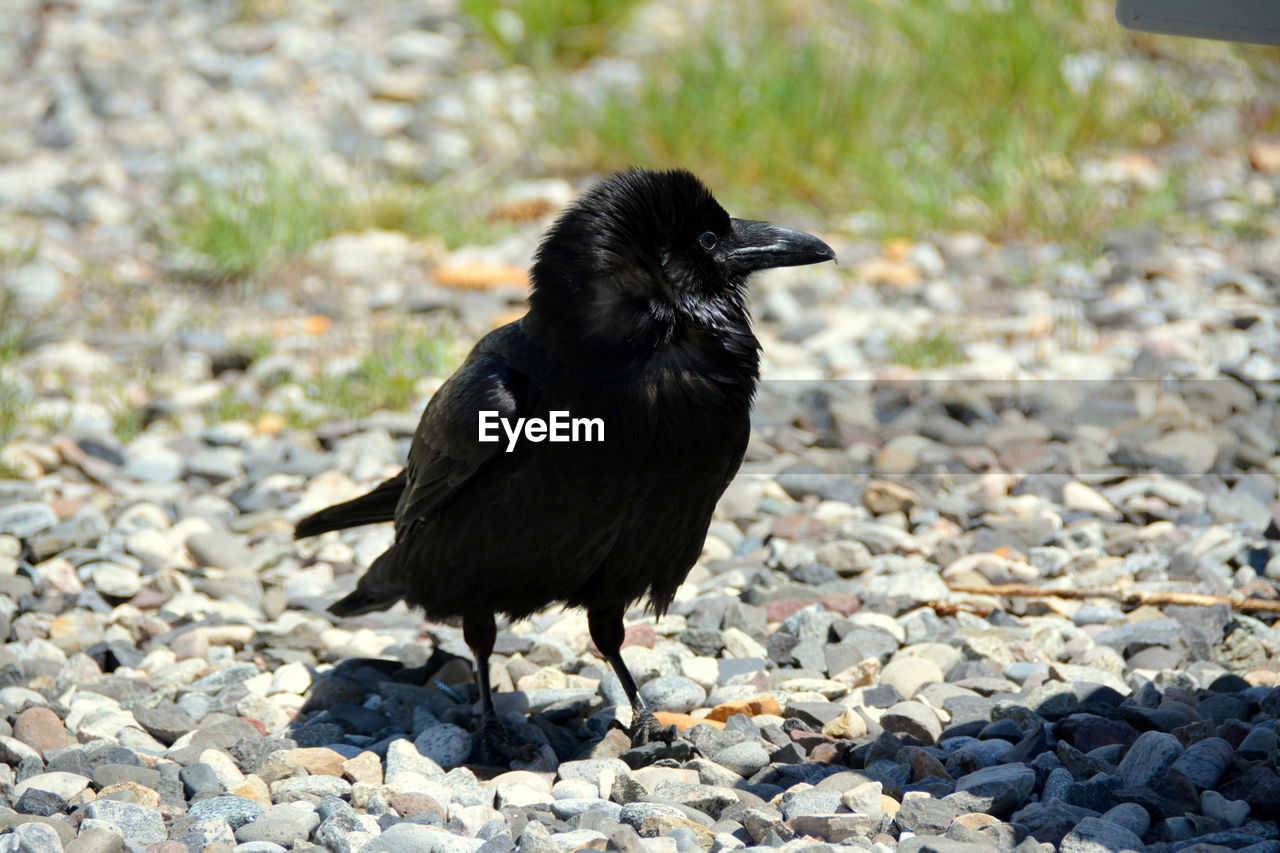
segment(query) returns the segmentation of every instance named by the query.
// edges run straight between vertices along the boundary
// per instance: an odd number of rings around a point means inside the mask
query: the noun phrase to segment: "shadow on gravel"
[[[1254,687],[1237,675],[1222,675],[1200,689],[1190,674],[1164,672],[1155,681],[1106,679],[1096,670],[1062,664],[1028,664],[1002,675],[981,661],[962,661],[934,684],[952,694],[941,702],[951,721],[941,729],[913,723],[908,706],[926,707],[874,686],[863,692],[864,704],[882,708],[879,722],[865,714],[866,732],[853,739],[833,735],[831,710],[846,711],[839,703],[791,702],[781,712],[781,722],[760,723],[743,714],[686,729],[677,743],[634,747],[614,723],[609,689],[558,687],[502,693],[499,708],[523,739],[544,746],[542,758],[514,769],[553,771],[568,761],[621,759],[631,772],[620,772],[601,796],[617,804],[658,803],[676,807],[699,827],[734,820],[744,843],[779,845],[805,834],[829,841],[915,836],[900,849],[1009,849],[1092,839],[1104,850],[1142,849],[1142,843],[1238,842],[1276,839],[1280,800],[1275,721],[1280,712],[1280,688]],[[299,719],[287,735],[301,747],[329,747],[349,759],[369,750],[384,760],[387,780],[407,769],[441,785],[456,777],[439,771],[466,766],[482,781],[512,768],[477,767],[469,761],[476,720],[471,661],[454,651],[446,630],[422,665],[407,668],[397,660],[347,659],[315,681]],[[1144,634],[1121,646],[1126,656],[1154,647],[1149,624]],[[401,792],[390,801],[410,811],[422,804]],[[443,810],[415,818],[448,826]]]

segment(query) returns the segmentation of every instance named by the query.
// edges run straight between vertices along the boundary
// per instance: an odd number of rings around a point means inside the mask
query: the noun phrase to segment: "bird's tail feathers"
[[[360,579],[355,590],[329,607],[329,612],[340,617],[355,616],[389,608],[404,597],[406,592],[400,564],[397,559],[395,545],[378,557]]]
[[[396,507],[405,485],[405,475],[402,473],[384,482],[369,493],[319,511],[299,521],[295,526],[295,538],[305,538],[333,530],[339,530],[357,526],[394,520]]]
[[[329,607],[328,612],[339,617],[352,617],[389,608],[399,600],[400,596],[396,595],[378,595],[373,591],[358,588]]]

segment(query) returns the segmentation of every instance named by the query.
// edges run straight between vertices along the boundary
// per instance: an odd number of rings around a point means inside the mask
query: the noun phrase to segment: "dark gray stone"
[[[1193,744],[1174,760],[1170,766],[1172,770],[1179,772],[1200,789],[1215,787],[1232,760],[1233,750],[1229,742],[1221,738],[1214,737],[1205,739]],[[1133,748],[1138,748],[1136,742]]]
[[[1183,752],[1182,744],[1173,735],[1162,732],[1150,731],[1140,736],[1129,749],[1119,767],[1118,772],[1126,786],[1135,787],[1149,786],[1154,780],[1164,775]]]

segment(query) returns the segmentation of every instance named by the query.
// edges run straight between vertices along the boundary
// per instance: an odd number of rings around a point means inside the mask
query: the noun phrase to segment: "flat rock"
[[[1146,850],[1146,845],[1130,829],[1113,822],[1093,817],[1086,817],[1067,833],[1059,846],[1059,853],[1112,853],[1129,850],[1141,852]]]
[[[887,709],[880,718],[880,725],[887,731],[911,737],[924,744],[934,744],[942,734],[942,727],[937,715],[927,706],[919,702],[905,701],[896,704]]]

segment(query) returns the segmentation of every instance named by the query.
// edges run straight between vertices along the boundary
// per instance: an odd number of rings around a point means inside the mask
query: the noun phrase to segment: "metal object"
[[[1117,0],[1116,19],[1123,26],[1130,29],[1172,35],[1272,45],[1280,45],[1280,3],[1275,0]]]

